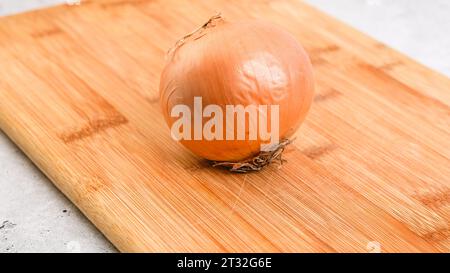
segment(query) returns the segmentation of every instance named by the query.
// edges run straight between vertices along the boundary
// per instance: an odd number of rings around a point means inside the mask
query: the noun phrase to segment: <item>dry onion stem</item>
[[[292,144],[292,140],[286,139],[281,141],[274,150],[266,152],[267,151],[263,151],[255,157],[245,160],[241,162],[224,162],[212,161],[212,167],[224,167],[232,172],[245,173],[252,171],[259,171],[266,166],[270,164],[275,160],[277,160],[281,166],[283,162],[282,155],[287,145]]]
[[[204,30],[210,26],[215,20],[222,20],[223,18],[221,15],[221,13],[217,13],[217,14],[213,16],[205,23],[204,24],[193,31],[187,34],[176,42],[174,46],[167,51],[166,56],[170,58],[172,58],[176,50],[184,44],[188,38],[192,37],[194,35],[199,34]]]

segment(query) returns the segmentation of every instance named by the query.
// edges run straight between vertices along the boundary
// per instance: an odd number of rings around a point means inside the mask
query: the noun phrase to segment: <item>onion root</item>
[[[270,151],[262,151],[256,156],[252,158],[239,162],[229,162],[213,161],[211,162],[213,167],[223,167],[227,169],[231,172],[241,173],[245,173],[253,171],[259,171],[270,164],[275,161],[279,162],[281,167],[285,160],[282,159],[282,155],[285,149],[293,140],[285,139],[278,144],[274,150]]]

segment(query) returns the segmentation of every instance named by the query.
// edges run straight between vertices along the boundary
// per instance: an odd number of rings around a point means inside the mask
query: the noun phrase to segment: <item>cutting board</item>
[[[309,6],[299,1],[169,1],[83,1],[81,5],[61,6],[0,19],[0,127],[119,250],[126,252],[232,252],[236,251],[263,252],[449,252],[450,245],[450,80]],[[197,28],[218,11],[229,20],[260,18],[283,26],[300,41],[311,56],[316,76],[317,89],[312,109],[284,156],[287,161],[282,165],[274,164],[259,172],[237,174],[211,167],[209,163],[195,156],[173,140],[160,112],[158,101],[159,76],[164,64],[165,53],[179,38]]]

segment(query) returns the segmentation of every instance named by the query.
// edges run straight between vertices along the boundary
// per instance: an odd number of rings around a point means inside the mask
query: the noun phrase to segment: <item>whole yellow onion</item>
[[[160,84],[160,102],[165,120],[171,128],[179,120],[179,116],[173,116],[174,106],[183,105],[193,110],[188,120],[203,128],[213,115],[196,119],[192,113],[196,112],[193,98],[200,98],[203,108],[208,105],[217,105],[225,114],[227,105],[258,106],[263,105],[278,106],[279,119],[276,123],[270,120],[268,126],[273,129],[277,126],[280,140],[290,138],[303,121],[311,105],[314,88],[312,68],[308,55],[294,37],[280,27],[261,21],[251,21],[229,22],[220,16],[215,16],[199,29],[181,39],[169,53],[167,62],[162,74]],[[241,161],[260,154],[262,144],[269,142],[258,135],[256,139],[252,138],[251,124],[257,122],[246,115],[245,128],[238,128],[238,121],[231,125],[223,120],[223,138],[208,139],[180,138],[181,143],[195,154],[207,159],[217,161]],[[245,139],[226,139],[226,133],[236,135],[240,129],[244,129]],[[196,126],[181,126],[193,136]]]

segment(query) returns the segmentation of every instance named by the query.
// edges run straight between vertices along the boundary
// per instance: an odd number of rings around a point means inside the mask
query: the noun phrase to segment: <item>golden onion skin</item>
[[[207,25],[199,32],[187,38],[173,50],[162,73],[160,84],[160,100],[162,112],[169,127],[178,119],[170,116],[171,110],[175,105],[184,104],[194,109],[194,97],[202,97],[204,107],[210,104],[221,105],[225,117],[225,105],[279,105],[279,140],[291,137],[303,121],[311,105],[314,89],[312,65],[306,52],[293,36],[278,26],[266,22],[258,21],[230,22],[220,19]],[[248,131],[245,140],[181,140],[180,142],[191,151],[201,157],[216,161],[241,161],[258,154],[262,143],[260,139],[248,140]],[[225,128],[230,131],[237,128]],[[202,119],[204,123],[209,119]]]

